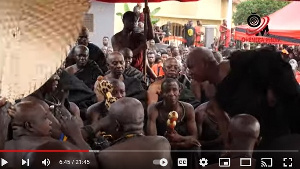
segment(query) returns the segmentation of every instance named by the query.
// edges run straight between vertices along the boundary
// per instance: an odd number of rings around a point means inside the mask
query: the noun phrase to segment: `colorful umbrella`
[[[1,96],[7,97],[11,101],[26,96],[43,85],[62,63],[65,59],[67,53],[71,45],[75,43],[81,29],[83,20],[84,13],[88,11],[90,4],[88,0],[76,0],[72,1],[68,0],[1,0],[0,3],[0,77]]]

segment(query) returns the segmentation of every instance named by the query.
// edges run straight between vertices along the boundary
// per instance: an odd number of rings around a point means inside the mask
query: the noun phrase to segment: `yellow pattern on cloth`
[[[117,98],[112,96],[113,86],[109,81],[106,80],[105,81],[103,76],[99,76],[95,84],[95,92],[96,94],[100,94],[104,96],[105,98],[105,104],[108,109],[112,103],[116,102]]]
[[[188,29],[187,33],[188,33],[189,36],[193,36],[194,34],[194,30],[192,29]]]

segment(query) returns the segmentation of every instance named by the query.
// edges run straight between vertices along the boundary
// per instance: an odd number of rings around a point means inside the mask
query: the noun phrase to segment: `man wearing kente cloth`
[[[89,50],[86,46],[80,45],[79,45],[75,47],[74,52],[76,59],[76,64],[73,65],[66,68],[66,70],[69,74],[74,75],[79,79],[83,81],[89,88],[93,90],[94,84],[96,82],[97,78],[99,75],[103,75],[103,73],[102,71],[96,63],[95,61],[89,59]]]
[[[200,157],[200,144],[197,140],[198,135],[196,126],[194,108],[189,104],[178,100],[181,91],[179,82],[176,79],[168,78],[163,81],[161,86],[162,92],[163,100],[156,103],[151,104],[148,108],[147,135],[156,135],[165,136],[169,141],[173,150],[195,150],[192,152],[173,152],[171,153],[173,161],[175,161],[179,158],[188,158],[188,168],[195,169],[199,167],[198,161]],[[175,126],[174,131],[171,126],[167,125],[167,122],[170,117],[169,113],[173,111],[177,112],[177,116],[175,120]],[[172,168],[178,168],[175,162]]]
[[[290,65],[282,59],[281,54],[270,48],[263,48],[255,50],[241,51],[237,51],[231,54],[228,61],[217,63],[211,51],[205,48],[195,48],[189,55],[187,61],[187,65],[190,71],[191,77],[199,82],[208,81],[217,86],[217,92],[215,97],[210,102],[208,106],[212,107],[217,122],[224,138],[226,138],[226,130],[228,125],[224,111],[230,116],[243,113],[252,115],[258,119],[262,127],[261,128],[262,141],[261,146],[268,144],[275,138],[292,133],[300,133],[300,94],[299,85],[296,80]]]

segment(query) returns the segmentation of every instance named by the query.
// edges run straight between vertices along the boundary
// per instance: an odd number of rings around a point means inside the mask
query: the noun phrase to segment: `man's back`
[[[157,169],[159,168],[170,169],[172,164],[171,160],[170,151],[170,144],[165,138],[156,136],[138,136],[140,137],[130,138],[124,142],[116,144],[106,149],[99,153],[98,158],[100,165],[99,167],[103,169],[117,169],[115,168],[130,169],[140,168],[147,169]],[[165,168],[159,165],[153,165],[153,160],[159,160],[161,159],[164,158],[168,160],[168,164]]]

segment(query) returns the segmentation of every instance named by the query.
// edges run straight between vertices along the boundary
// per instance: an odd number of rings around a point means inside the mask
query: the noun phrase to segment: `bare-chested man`
[[[89,41],[89,31],[86,27],[82,27],[82,29],[77,40],[77,45],[82,45],[86,46],[89,50],[89,59],[95,61],[104,73],[107,71],[105,56],[104,52],[97,46]],[[70,52],[69,56],[66,59],[66,67],[70,66],[76,63],[76,61],[74,53],[74,47]]]
[[[149,105],[156,102],[161,100],[161,85],[163,81],[167,78],[169,78],[178,79],[180,74],[179,73],[181,69],[181,68],[178,62],[175,58],[171,57],[172,58],[168,58],[163,64],[163,69],[165,74],[164,78],[158,79],[155,82],[150,85],[147,92],[147,96],[148,100],[147,101],[148,105]],[[197,101],[196,100],[191,90],[187,89],[185,85],[181,83],[181,88],[182,86],[184,92],[181,93],[180,100],[181,101],[187,102],[192,104],[195,107],[201,104]]]
[[[217,85],[217,94],[211,102],[216,118],[220,128],[225,136],[227,127],[225,110],[229,116],[233,116],[237,114],[250,113],[256,117],[264,127],[261,132],[262,133],[263,141],[266,144],[276,137],[287,134],[291,131],[296,133],[300,133],[299,120],[300,120],[299,113],[300,98],[299,85],[296,81],[291,67],[282,59],[280,54],[268,48],[263,48],[255,50],[243,51],[236,51],[230,56],[228,61],[217,63],[211,51],[205,48],[196,48],[190,52],[187,60],[187,64],[192,78],[199,82],[208,81],[213,84]],[[273,104],[268,104],[269,100],[272,95]],[[278,72],[275,76],[273,72]]]
[[[81,135],[80,129],[73,116],[71,119],[64,116],[60,122],[62,125],[62,129],[67,136],[69,140],[72,140],[73,145],[69,142],[62,142],[54,139],[50,137],[52,128],[51,125],[51,121],[47,118],[47,114],[51,113],[49,108],[49,106],[47,110],[46,107],[42,105],[37,102],[29,101],[23,101],[15,105],[15,113],[13,117],[12,124],[13,131],[15,136],[13,140],[11,140],[5,143],[5,149],[10,150],[27,150],[34,149],[41,145],[51,142],[64,145],[64,149],[90,149],[83,139]],[[4,157],[8,162],[7,166],[14,168],[21,168],[21,160],[26,153],[5,153]],[[87,159],[91,159],[93,163],[92,166],[95,166],[95,163],[93,155],[88,155]]]
[[[86,46],[80,45],[79,45],[75,47],[74,52],[76,59],[76,64],[73,65],[66,68],[66,71],[70,74],[74,75],[79,79],[83,81],[89,88],[93,90],[94,84],[96,81],[98,76],[103,75],[103,73],[99,66],[97,65],[95,61],[89,59],[89,50]]]
[[[240,164],[240,158],[252,158],[252,154],[254,149],[259,143],[261,138],[259,137],[260,131],[260,125],[257,119],[253,116],[244,114],[234,116],[230,121],[230,124],[228,130],[228,140],[227,138],[228,153],[223,157],[231,158],[231,162],[230,167],[236,169],[244,168],[253,169],[255,168],[255,163],[256,163],[255,159],[251,159],[251,167],[241,167]],[[208,166],[204,168],[213,169],[218,169],[219,167],[219,163]]]
[[[153,169],[162,168],[160,165],[154,165],[152,160],[159,159],[157,160],[164,158],[168,160],[168,165],[164,168],[171,169],[170,144],[165,138],[157,136],[143,136],[144,112],[142,104],[138,100],[131,98],[121,98],[111,105],[108,115],[102,119],[106,124],[104,128],[106,132],[111,134],[115,140],[114,144],[110,147],[100,152],[98,156],[99,164],[99,168],[104,169],[115,169],[119,168],[126,169]]]
[[[143,34],[134,32],[134,28],[137,24],[138,19],[137,15],[133,12],[131,11],[127,11],[123,16],[123,21],[124,27],[122,31],[114,35],[111,40],[114,51],[119,51],[124,48],[128,48],[132,50],[133,54],[132,66],[143,72],[143,53],[147,48],[146,39],[144,35]],[[154,79],[157,77],[155,75],[149,66],[147,66],[147,71],[148,75]],[[146,7],[145,9],[148,14],[147,15],[148,17],[149,13],[149,8]],[[150,27],[148,28],[152,29],[151,24],[152,26],[151,21],[149,25]],[[152,32],[152,30],[148,30],[148,32]],[[152,34],[152,38],[149,39],[153,39],[153,35]]]
[[[108,111],[107,107],[105,105],[105,101],[103,101],[94,104],[87,109],[87,118],[90,124],[91,123],[95,123],[107,115]],[[119,99],[126,96],[125,89],[125,85],[122,81],[115,79],[110,79],[109,82],[111,83],[113,87],[112,96],[117,98],[118,99]],[[98,93],[95,94],[98,95]]]
[[[171,143],[172,149],[179,150],[188,150],[193,149],[197,150],[200,148],[200,144],[197,140],[198,137],[196,124],[195,119],[194,108],[190,104],[183,102],[179,101],[180,89],[180,84],[176,79],[168,78],[163,81],[161,87],[162,91],[163,101],[158,102],[150,105],[148,109],[147,134],[155,136],[155,135],[166,136]],[[185,157],[191,159],[188,164],[189,168],[195,168],[199,167],[197,158],[199,158],[199,152],[191,153],[181,153],[173,152],[172,157],[173,161],[180,157]],[[176,111],[178,114],[178,121],[177,119],[174,133],[166,133],[168,129],[167,125],[168,115],[170,111]],[[175,164],[173,167],[177,168]]]

